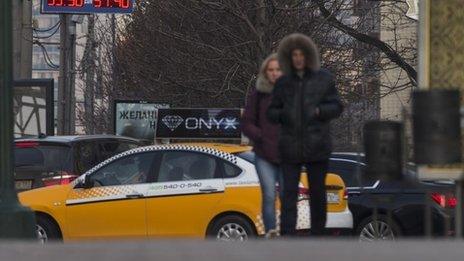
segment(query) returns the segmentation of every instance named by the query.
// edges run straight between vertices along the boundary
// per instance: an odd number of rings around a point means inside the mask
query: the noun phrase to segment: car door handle
[[[145,196],[142,194],[130,194],[126,195],[126,198],[133,199],[139,198],[143,198]]]
[[[207,188],[199,189],[200,192],[205,193],[209,193],[216,192],[219,190],[216,188],[212,188],[211,187]]]

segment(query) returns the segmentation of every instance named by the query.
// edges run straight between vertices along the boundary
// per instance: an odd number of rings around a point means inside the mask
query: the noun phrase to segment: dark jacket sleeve
[[[259,142],[261,139],[261,128],[257,124],[257,117],[256,117],[259,112],[258,95],[256,89],[253,89],[248,96],[246,103],[244,112],[243,112],[241,125],[242,127],[242,132],[250,139],[254,142]]]
[[[282,78],[280,78],[276,83],[273,92],[272,100],[270,105],[267,111],[267,116],[270,122],[274,123],[275,124],[280,124],[282,123],[283,101],[283,89]]]
[[[343,111],[343,106],[341,101],[337,90],[335,86],[335,81],[332,79],[329,89],[320,105],[318,106],[319,108],[319,118],[323,119],[324,120],[330,120],[339,117]]]

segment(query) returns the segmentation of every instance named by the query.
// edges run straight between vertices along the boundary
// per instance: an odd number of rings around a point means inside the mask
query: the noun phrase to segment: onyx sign
[[[207,138],[222,139],[240,139],[241,137],[240,121],[241,111],[240,109],[159,109],[158,111],[157,138],[164,138],[191,139],[203,139]]]

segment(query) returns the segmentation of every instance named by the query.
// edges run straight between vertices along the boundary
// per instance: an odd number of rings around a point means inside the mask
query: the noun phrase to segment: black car
[[[376,180],[366,180],[364,173],[365,164],[363,156],[350,153],[334,153],[330,161],[329,171],[342,177],[347,187],[349,207],[353,215],[354,222],[353,233],[361,240],[371,241],[376,240],[391,240],[400,236],[405,237],[425,236],[427,198],[430,203],[431,233],[436,236],[444,236],[453,234],[454,210],[457,202],[454,193],[454,185],[450,182],[424,182],[418,181],[413,170],[406,171],[402,181],[388,182]]]
[[[110,135],[84,135],[82,136],[52,136],[36,138],[18,139],[14,140],[15,146],[14,150],[15,164],[15,186],[18,191],[22,191],[40,187],[61,184],[67,184],[97,164],[121,152],[141,146],[141,144],[138,140],[125,137]]]

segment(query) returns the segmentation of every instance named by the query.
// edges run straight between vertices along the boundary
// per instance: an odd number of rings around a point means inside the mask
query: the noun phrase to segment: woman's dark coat
[[[241,124],[243,133],[251,140],[253,141],[253,148],[256,154],[270,162],[275,163],[279,163],[278,147],[279,127],[278,125],[269,121],[266,115],[266,113],[271,102],[272,98],[273,85],[265,78],[264,72],[260,72],[257,79],[256,89],[254,87],[248,96],[244,112],[242,116],[242,120]]]

